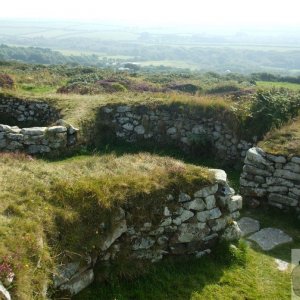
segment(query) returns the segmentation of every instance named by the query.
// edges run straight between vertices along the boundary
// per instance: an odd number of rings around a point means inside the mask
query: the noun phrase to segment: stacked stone
[[[127,106],[108,106],[103,108],[103,121],[115,131],[116,136],[129,142],[133,142],[141,140],[150,140],[161,143],[174,143],[184,150],[189,150],[193,144],[201,143],[201,139],[208,142],[212,145],[214,149],[203,149],[209,152],[214,150],[219,157],[229,160],[244,159],[246,152],[254,144],[243,140],[239,140],[234,132],[228,128],[226,124],[214,118],[205,118],[198,115],[187,110],[183,111],[176,110],[172,110],[172,107],[158,106],[154,108],[143,106]]]
[[[215,170],[215,183],[210,186],[204,187],[193,193],[180,192],[179,194],[167,195],[165,201],[158,207],[153,207],[153,212],[160,212],[160,221],[155,224],[150,220],[144,219],[142,223],[138,225],[134,212],[130,210],[130,204],[127,204],[127,208],[118,208],[111,218],[110,225],[104,223],[99,225],[98,232],[101,245],[97,255],[89,258],[80,263],[72,261],[59,269],[54,281],[56,289],[66,290],[73,296],[93,281],[93,266],[97,260],[108,263],[117,259],[120,254],[134,260],[138,259],[156,262],[169,255],[192,255],[199,257],[209,253],[218,239],[222,237],[229,240],[238,239],[241,233],[234,220],[239,217],[239,211],[242,207],[242,197],[234,194],[234,190],[228,186],[226,173],[221,170]]]
[[[294,156],[275,155],[269,154],[258,148],[251,148],[247,153],[245,160],[245,164],[243,168],[243,172],[240,179],[241,193],[250,200],[253,198],[261,202],[264,201],[273,206],[283,209],[291,208],[299,211],[300,195],[300,157]]]
[[[13,152],[18,151],[25,152],[31,154],[40,154],[49,153],[53,151],[59,151],[76,144],[77,138],[77,129],[70,125],[60,126],[62,125],[47,127],[20,128],[16,126],[1,125],[0,123],[0,151],[11,151]]]
[[[4,113],[6,114],[18,122],[26,122],[44,124],[52,122],[59,119],[59,115],[58,111],[45,102],[27,101],[21,99],[9,97],[2,96],[1,94],[0,99],[0,113]]]

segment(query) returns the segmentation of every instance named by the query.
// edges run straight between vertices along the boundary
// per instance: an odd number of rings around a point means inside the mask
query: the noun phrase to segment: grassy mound
[[[1,155],[0,162],[0,180],[2,191],[0,198],[0,235],[1,239],[0,252],[0,257],[6,259],[16,276],[13,293],[17,298],[24,299],[39,298],[55,267],[59,262],[61,252],[65,250],[75,253],[82,254],[97,250],[100,238],[95,229],[103,220],[109,219],[114,207],[130,202],[139,207],[155,205],[156,201],[162,201],[168,193],[181,190],[190,192],[213,181],[212,174],[207,169],[190,165],[168,158],[163,158],[146,154],[128,155],[117,157],[113,155],[93,156],[81,156],[59,161],[45,161],[18,154],[10,155]]]
[[[292,121],[288,124],[279,129],[273,131],[266,135],[264,139],[258,145],[263,148],[266,152],[277,155],[283,155],[290,156],[294,155],[296,156],[300,156],[300,118],[298,117]]]

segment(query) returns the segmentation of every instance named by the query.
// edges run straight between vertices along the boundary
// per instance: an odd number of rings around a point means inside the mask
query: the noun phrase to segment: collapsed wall
[[[154,263],[167,256],[180,255],[192,255],[199,257],[211,252],[212,248],[221,237],[228,240],[238,239],[240,235],[239,229],[233,220],[239,217],[239,211],[242,207],[242,197],[234,194],[234,190],[228,186],[226,173],[221,170],[211,170],[215,173],[213,183],[196,191],[174,193],[165,195],[165,201],[160,201],[156,207],[146,207],[148,219],[144,216],[141,220],[142,211],[129,203],[118,208],[113,212],[110,222],[100,224],[99,235],[101,239],[101,245],[98,251],[81,259],[69,260],[59,267],[54,278],[54,289],[74,295],[89,285],[94,279],[95,268],[102,270],[101,264],[108,265],[121,258],[126,261],[134,261],[141,260]],[[150,221],[151,216],[156,215],[157,222]]]
[[[161,144],[170,144],[175,145],[186,151],[190,151],[193,147],[198,149],[201,152],[210,153],[214,152],[217,157],[232,161],[244,159],[247,150],[254,145],[253,143],[240,139],[234,131],[230,129],[228,125],[225,121],[221,121],[222,117],[218,118],[217,113],[211,118],[197,112],[174,105],[151,105],[147,106],[143,105],[135,105],[131,106],[125,105],[110,105],[102,108],[101,113],[101,122],[107,126],[112,131],[115,136],[128,142],[143,141],[148,141]]]
[[[245,198],[250,200],[254,198],[262,203],[264,202],[270,205],[282,209],[286,209],[288,208],[296,211],[300,211],[300,157],[295,156],[275,155],[264,152],[261,148],[251,148],[247,153],[245,160],[245,164],[243,168],[243,172],[240,179],[241,192]]]

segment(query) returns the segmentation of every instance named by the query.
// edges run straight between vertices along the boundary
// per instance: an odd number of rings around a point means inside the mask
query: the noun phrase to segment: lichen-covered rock
[[[242,235],[242,233],[237,223],[238,222],[233,221],[231,225],[228,227],[227,227],[222,236],[223,239],[227,241],[234,241],[239,239]]]
[[[269,205],[282,209],[293,209],[297,211],[300,209],[300,189],[298,188],[300,185],[300,165],[297,163],[299,158],[295,156],[288,157],[281,155],[275,155],[263,152],[263,150],[258,148],[252,148],[247,152],[247,156],[245,160],[245,164],[240,178],[241,192],[249,204],[252,200],[263,202]]]

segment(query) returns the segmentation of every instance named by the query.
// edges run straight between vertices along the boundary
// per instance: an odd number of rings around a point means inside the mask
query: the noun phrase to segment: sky
[[[1,2],[0,18],[67,19],[76,19],[92,21],[120,21],[126,23],[144,25],[149,25],[170,24],[179,26],[188,25],[200,25],[205,24],[215,26],[253,25],[260,26],[264,25],[269,26],[300,26],[299,10],[300,8],[300,0],[180,0],[86,0],[82,1],[70,0],[9,0]]]

